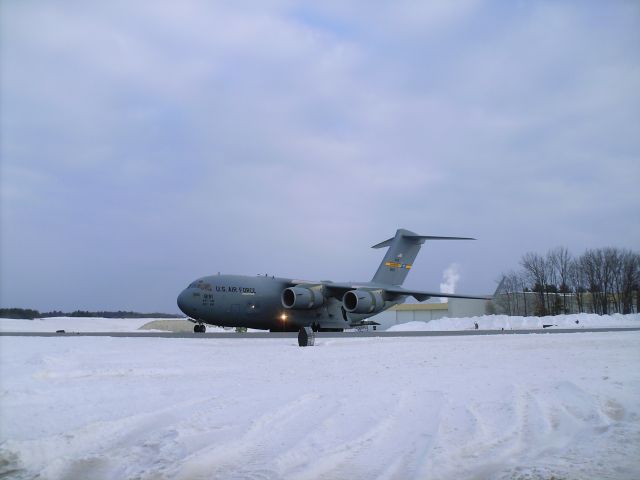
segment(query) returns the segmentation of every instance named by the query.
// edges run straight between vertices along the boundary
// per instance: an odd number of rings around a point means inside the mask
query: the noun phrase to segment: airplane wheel
[[[196,324],[194,327],[194,333],[203,333],[206,331],[206,327],[204,325],[200,324]]]

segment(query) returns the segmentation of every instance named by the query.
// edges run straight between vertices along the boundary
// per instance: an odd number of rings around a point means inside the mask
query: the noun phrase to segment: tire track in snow
[[[330,415],[332,404],[325,401],[318,394],[305,394],[294,399],[281,406],[262,415],[252,422],[251,426],[238,438],[232,439],[224,443],[205,447],[192,452],[173,470],[172,475],[178,479],[219,478],[266,479],[279,477],[273,462],[279,451],[291,448],[290,444],[295,443],[305,436],[310,428],[309,422],[315,422],[324,415]],[[308,415],[309,410],[314,411],[314,417]]]
[[[175,452],[179,450],[176,441],[178,433],[172,426],[176,421],[181,410],[192,408],[212,401],[208,399],[195,399],[151,412],[123,417],[114,420],[94,422],[77,429],[37,440],[7,441],[0,446],[0,457],[12,459],[11,467],[25,470],[28,474],[48,479],[85,478],[99,479],[124,478],[141,475],[149,464],[155,463],[154,468],[161,469],[175,459]],[[163,455],[157,455],[161,449]]]
[[[388,414],[382,415],[376,412],[374,416],[375,423],[371,424],[365,423],[363,431],[345,432],[335,438],[341,442],[310,457],[306,465],[285,472],[284,477],[297,479],[336,478],[364,479],[375,478],[414,478],[430,449],[434,432],[437,431],[437,420],[442,398],[438,392],[419,392],[408,390],[399,393],[399,400],[392,405],[379,406],[380,410],[390,406]],[[332,433],[321,428],[308,439],[314,438],[316,444],[322,439],[333,439]],[[398,456],[397,452],[391,453],[398,444],[405,445],[404,453]],[[311,453],[308,446],[302,445],[299,449]]]
[[[466,439],[460,438],[453,442],[445,436],[440,439],[445,445],[445,457],[449,458],[446,469],[434,468],[434,478],[449,478],[454,469],[461,478],[488,478],[515,462],[522,462],[524,456],[529,455],[538,443],[536,439],[540,437],[541,422],[538,420],[542,414],[530,392],[516,385],[510,399],[497,406],[494,402],[479,404],[472,402],[466,409],[476,425],[475,432]],[[491,414],[497,410],[503,413],[499,418]]]
[[[494,404],[478,404],[471,402],[464,415],[472,418],[474,427],[469,429],[467,439],[462,435],[456,435],[456,428],[449,429],[446,424],[451,419],[460,419],[460,415],[450,412],[444,413],[445,419],[434,450],[434,458],[430,459],[426,473],[429,478],[440,479],[451,478],[455,471],[456,478],[519,478],[532,478],[558,476],[562,477],[571,473],[566,466],[573,462],[571,453],[583,438],[601,435],[607,432],[611,419],[595,397],[570,382],[560,382],[550,391],[541,392],[524,386],[516,385],[510,397],[499,408]],[[448,460],[439,467],[439,457]],[[497,410],[504,414],[499,417],[491,413]],[[614,410],[619,417],[620,411]],[[447,405],[453,410],[455,406]]]

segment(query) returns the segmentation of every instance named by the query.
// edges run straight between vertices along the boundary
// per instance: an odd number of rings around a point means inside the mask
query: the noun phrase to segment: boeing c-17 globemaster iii
[[[404,229],[398,229],[394,237],[372,246],[376,248],[389,247],[381,263],[371,281],[340,283],[329,281],[310,281],[264,276],[217,275],[202,277],[192,282],[177,298],[178,307],[195,323],[194,332],[205,332],[206,324],[231,327],[243,327],[276,331],[296,331],[304,327],[310,327],[315,331],[342,331],[346,329],[377,324],[366,319],[402,302],[411,297],[422,302],[432,297],[483,299],[487,297],[409,290],[401,287],[423,243],[428,240],[475,240],[467,237],[451,237],[423,236]]]

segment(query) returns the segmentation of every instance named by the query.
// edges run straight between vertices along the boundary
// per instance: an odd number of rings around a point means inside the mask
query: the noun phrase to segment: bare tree
[[[524,269],[529,280],[532,285],[532,290],[538,294],[538,299],[535,311],[535,315],[544,316],[548,314],[548,309],[545,300],[545,292],[547,288],[548,278],[548,267],[545,258],[538,254],[531,252],[527,252],[522,258],[520,264]]]
[[[587,291],[584,271],[578,259],[574,259],[569,263],[568,279],[571,291],[572,291],[574,296],[578,313],[582,313],[585,312],[584,297],[584,293]]]
[[[619,268],[620,260],[618,250],[614,248],[608,247],[602,250],[603,265],[602,268],[602,281],[604,301],[604,305],[603,314],[607,314],[611,313],[611,305],[613,305],[616,310],[617,306],[615,291],[615,282],[616,272]]]
[[[625,250],[611,249],[608,255],[609,266],[611,269],[612,285],[610,303],[610,307],[612,307],[615,312],[620,313],[623,311],[623,266]]]
[[[599,314],[618,312],[625,314],[640,310],[640,254],[629,250],[608,247],[587,250],[579,258],[574,258],[566,247],[558,247],[548,251],[546,256],[531,252],[524,254],[520,261],[522,271],[511,271],[503,276],[500,283],[502,291],[500,299],[503,310],[510,315],[523,314],[546,315],[573,312],[591,312]],[[527,302],[527,290],[533,291],[533,301]]]
[[[566,298],[566,294],[569,293],[569,277],[572,260],[572,256],[571,255],[566,247],[558,247],[548,252],[548,259],[554,271],[554,276],[558,290],[562,295],[562,313],[568,313]]]
[[[621,312],[625,314],[633,313],[633,300],[634,292],[638,293],[640,281],[640,255],[628,250],[623,250],[620,255],[620,262],[618,288],[621,304]]]
[[[594,313],[603,314],[608,314],[610,310],[609,305],[613,288],[615,267],[618,261],[616,249],[610,248],[588,250],[580,257],[580,264],[584,271],[584,273],[589,285],[589,290],[591,294]]]
[[[580,257],[579,266],[580,270],[583,272],[589,292],[591,296],[591,311],[594,313],[602,313],[600,297],[602,288],[601,285],[601,257],[598,250],[588,250]]]
[[[519,315],[527,316],[529,312],[527,308],[526,290],[526,282],[525,273],[522,271],[511,271],[508,277],[508,281],[510,288],[514,294],[513,293],[514,303],[514,311]]]

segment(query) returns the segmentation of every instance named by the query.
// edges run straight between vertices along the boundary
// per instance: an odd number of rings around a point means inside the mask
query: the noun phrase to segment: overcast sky
[[[303,1],[227,1],[103,2],[5,1],[0,5],[1,263],[0,304],[41,309],[123,309],[176,312],[175,297],[194,278],[215,272],[347,281],[371,279],[384,252],[368,248],[403,227],[425,235],[477,236],[477,242],[431,242],[423,247],[405,286],[438,291],[445,268],[456,262],[459,267],[458,293],[492,293],[501,272],[516,267],[522,253],[566,245],[575,254],[592,247],[613,246],[638,249],[640,241],[640,3],[633,1],[483,1],[319,2],[321,6],[303,6]]]

